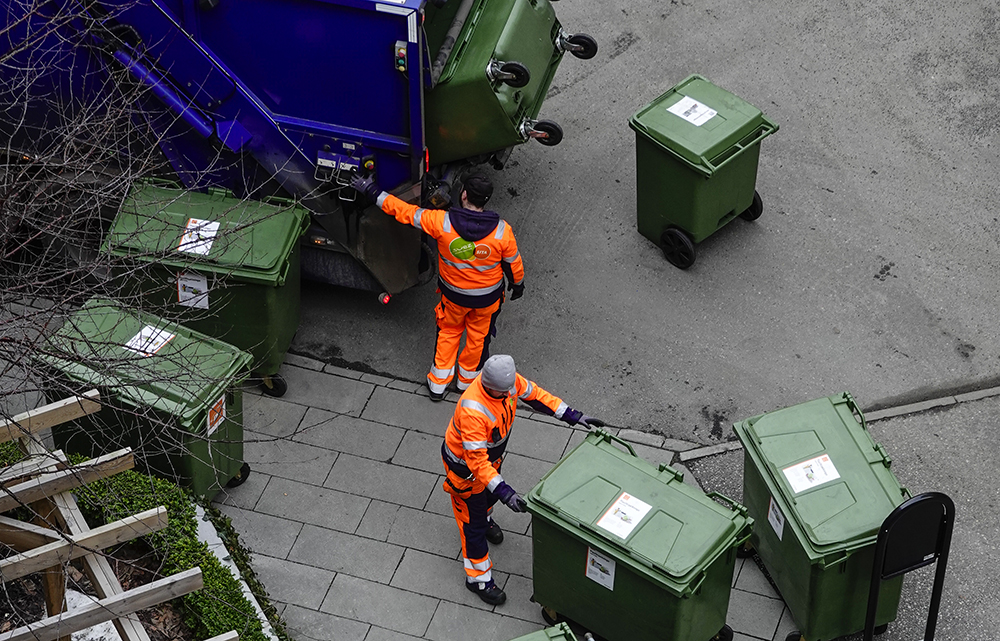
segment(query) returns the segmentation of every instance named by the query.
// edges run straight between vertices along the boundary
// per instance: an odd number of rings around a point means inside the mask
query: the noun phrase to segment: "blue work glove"
[[[508,290],[512,292],[510,300],[516,300],[523,296],[524,290],[524,282],[518,283],[508,282]]]
[[[361,174],[354,174],[351,179],[351,185],[357,192],[365,197],[369,201],[374,202],[381,192],[379,188],[376,184],[373,178],[360,175]]]
[[[580,411],[567,407],[562,416],[562,420],[570,424],[570,425],[579,424],[583,425],[588,428],[595,427],[603,427],[607,424],[602,420],[584,415]]]
[[[514,512],[526,512],[526,503],[523,498],[518,495],[515,490],[505,483],[502,480],[493,492],[498,498],[502,502]]]

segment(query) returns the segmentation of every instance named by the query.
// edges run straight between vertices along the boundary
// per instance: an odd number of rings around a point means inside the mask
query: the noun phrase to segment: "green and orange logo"
[[[449,245],[449,251],[455,257],[462,260],[485,259],[489,257],[492,253],[490,247],[484,244],[477,245],[473,242],[464,239],[460,237],[453,240]]]

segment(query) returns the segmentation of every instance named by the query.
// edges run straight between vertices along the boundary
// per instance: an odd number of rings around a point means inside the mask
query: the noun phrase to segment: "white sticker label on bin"
[[[225,394],[209,409],[207,420],[207,435],[210,436],[222,425],[226,417],[226,413]]]
[[[128,341],[124,346],[125,348],[138,353],[145,357],[151,356],[157,352],[168,342],[176,336],[162,329],[158,329],[152,326],[145,326],[142,330]]]
[[[201,309],[209,309],[208,284],[207,277],[192,271],[178,273],[177,282],[178,301],[180,305]]]
[[[607,556],[587,546],[587,560],[585,573],[587,577],[610,590],[614,591],[614,582],[616,562]]]
[[[701,126],[717,114],[717,111],[698,101],[685,95],[682,99],[667,109],[670,112],[690,122],[696,126]]]
[[[177,248],[180,251],[202,255],[207,255],[211,249],[216,235],[220,227],[220,223],[193,218],[190,218]]]
[[[796,494],[820,485],[841,478],[828,454],[825,454],[783,469],[783,473]]]
[[[770,499],[767,517],[768,521],[778,537],[779,541],[781,541],[783,537],[783,531],[785,523],[785,517],[772,496]]]
[[[652,506],[626,493],[622,493],[619,497],[596,523],[596,525],[624,539],[628,537],[645,515],[650,511]]]

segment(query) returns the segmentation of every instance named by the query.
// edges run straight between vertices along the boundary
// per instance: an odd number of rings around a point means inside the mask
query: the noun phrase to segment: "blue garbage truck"
[[[550,0],[4,0],[7,27],[0,35],[0,139],[8,161],[42,162],[72,136],[100,138],[85,126],[66,128],[65,122],[86,122],[81,116],[128,106],[137,137],[121,148],[105,150],[110,164],[152,147],[173,179],[188,190],[226,189],[238,198],[288,195],[307,206],[313,218],[303,238],[302,271],[304,278],[379,292],[382,299],[425,281],[434,264],[429,247],[417,230],[396,223],[391,217],[367,215],[348,182],[353,171],[373,175],[380,187],[409,201],[443,207],[469,168],[486,162],[500,169],[514,146],[534,138],[546,146],[559,143],[563,133],[555,122],[538,118],[552,78],[566,51],[584,60],[596,55],[598,45],[589,35],[568,33],[557,20]]]

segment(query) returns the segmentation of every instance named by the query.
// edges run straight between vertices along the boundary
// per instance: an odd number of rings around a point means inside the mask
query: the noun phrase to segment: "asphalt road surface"
[[[994,384],[1000,374],[997,313],[1000,181],[996,180],[1000,105],[1000,8],[983,0],[950,2],[882,0],[834,3],[643,0],[588,2],[566,0],[555,5],[567,31],[592,33],[602,47],[593,61],[564,58],[540,116],[561,123],[566,140],[552,149],[531,142],[515,150],[505,171],[492,173],[498,189],[491,205],[514,226],[527,270],[525,297],[504,306],[492,352],[513,354],[522,372],[567,402],[614,424],[707,443],[731,438],[730,423],[761,412],[848,389],[868,408]],[[636,232],[635,135],[627,124],[633,113],[694,72],[760,108],[781,130],[762,142],[757,187],[764,201],[764,215],[752,224],[738,219],[698,246],[698,261],[686,272],[669,265],[659,248]],[[399,294],[384,308],[373,294],[317,285],[305,286],[302,322],[292,350],[302,354],[421,382],[433,356],[433,283]]]

